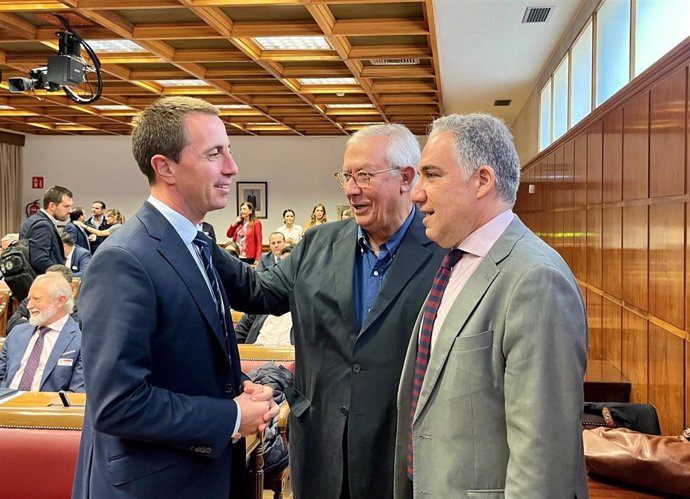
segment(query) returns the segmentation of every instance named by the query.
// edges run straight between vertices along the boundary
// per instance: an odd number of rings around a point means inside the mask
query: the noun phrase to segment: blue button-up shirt
[[[368,235],[359,225],[357,231],[358,253],[355,261],[354,276],[354,302],[358,327],[361,328],[381,288],[383,281],[396,253],[401,241],[409,227],[415,214],[416,208],[414,204],[410,214],[401,226],[385,243],[380,246],[378,256],[373,250],[368,241]]]

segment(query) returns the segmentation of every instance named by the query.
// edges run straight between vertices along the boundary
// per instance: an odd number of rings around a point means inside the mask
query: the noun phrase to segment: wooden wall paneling
[[[623,200],[644,199],[649,198],[649,93],[645,92],[627,102],[624,107],[623,136]]]
[[[622,369],[621,361],[622,359],[622,307],[613,301],[604,298],[602,310],[602,353],[604,358],[614,364],[618,369]]]
[[[631,402],[646,403],[648,399],[648,321],[627,310],[623,309],[622,314],[622,365],[621,372],[632,382],[631,398]]]
[[[683,430],[685,418],[684,410],[685,378],[685,340],[666,330],[650,322],[649,327],[649,402],[655,405],[658,413],[663,434],[672,435],[677,435]]]
[[[575,148],[574,140],[571,140],[564,145],[563,149],[563,185],[563,207],[568,208],[572,207],[574,202],[574,146]]]
[[[616,207],[603,208],[602,225],[602,257],[603,289],[608,293],[618,298],[622,298],[622,208]]]
[[[562,212],[563,220],[563,237],[562,256],[572,271],[574,264],[574,210],[567,210]]]
[[[587,133],[582,133],[574,139],[573,180],[574,190],[573,195],[573,204],[576,206],[586,205],[587,201]]]
[[[623,209],[623,243],[622,266],[622,296],[623,300],[643,310],[648,310],[648,265],[649,245],[648,232],[649,218],[647,205],[627,206]]]
[[[564,211],[557,211],[552,213],[553,223],[553,235],[552,242],[553,246],[560,255],[565,259],[563,246],[564,242],[563,236],[564,230]]]
[[[587,282],[599,288],[602,288],[602,208],[592,208],[587,210],[587,249],[586,253],[587,257],[586,267],[587,271]]]
[[[650,109],[650,190],[652,197],[684,194],[685,182],[685,150],[686,128],[686,101],[687,97],[686,80],[687,67],[685,67],[667,77],[651,90]]]
[[[685,327],[684,314],[685,294],[684,290],[685,264],[685,250],[684,246],[685,228],[685,203],[672,203],[652,204],[650,208],[649,221],[649,245],[650,249],[649,258],[649,312],[659,318],[681,329]]]
[[[537,163],[534,169],[533,174],[533,182],[535,185],[535,192],[533,201],[534,205],[533,207],[540,212],[543,212],[545,209],[545,204],[544,202],[546,186],[543,180],[544,166],[544,161],[540,161],[542,162]]]
[[[587,279],[587,209],[581,208],[572,212],[573,222],[573,251],[572,255],[573,263],[571,267],[575,277],[583,281]]]
[[[608,114],[603,123],[603,203],[620,201],[622,197],[622,140],[623,118],[623,109],[619,107]]]
[[[602,296],[588,288],[586,296],[587,312],[589,331],[589,341],[588,358],[591,360],[599,360],[603,359],[603,343],[602,320]]]
[[[516,201],[513,207],[513,211],[516,213],[522,213],[528,210],[526,204],[528,199],[527,196],[527,171],[523,169],[520,173],[520,180],[516,197]]]
[[[686,351],[685,356],[686,364],[685,375],[686,373],[685,386],[685,390],[686,394],[685,399],[686,402],[685,407],[685,421],[683,426],[687,428],[690,426],[690,339],[685,341]]]
[[[603,146],[602,123],[598,122],[587,130],[587,204],[598,204],[602,202],[602,185],[603,181],[602,174],[602,150]]]

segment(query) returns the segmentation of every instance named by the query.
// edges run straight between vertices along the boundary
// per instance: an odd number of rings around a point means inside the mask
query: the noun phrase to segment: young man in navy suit
[[[29,323],[18,325],[7,338],[0,353],[0,387],[29,391],[54,391],[67,390],[77,392],[84,392],[84,382],[81,358],[81,332],[77,324],[70,316],[74,304],[71,287],[61,274],[50,273],[36,277],[30,289],[28,307],[30,314]]]
[[[63,233],[61,237],[66,258],[65,264],[72,272],[74,277],[82,278],[87,269],[91,259],[91,254],[88,250],[76,245],[71,235],[67,233]]]
[[[240,360],[229,313],[228,298],[241,307],[248,305],[244,296],[227,296],[214,271],[217,260],[228,257],[196,228],[208,211],[225,208],[232,178],[238,171],[230,151],[229,139],[217,108],[201,100],[187,97],[174,97],[157,100],[137,117],[132,135],[132,149],[139,167],[149,180],[151,195],[142,207],[122,228],[107,238],[93,258],[82,285],[79,304],[83,330],[87,406],[72,498],[191,498],[227,499],[240,497],[233,489],[242,482],[238,477],[246,465],[242,436],[261,430],[278,411],[269,388],[251,383],[240,371]]]

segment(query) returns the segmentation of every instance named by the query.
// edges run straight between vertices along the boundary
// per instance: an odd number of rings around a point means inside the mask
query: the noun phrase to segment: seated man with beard
[[[5,342],[0,353],[0,388],[9,388],[25,391],[54,391],[67,390],[75,392],[84,392],[84,382],[81,358],[81,332],[78,325],[69,315],[72,311],[74,302],[70,285],[62,275],[52,273],[38,276],[30,287],[28,307],[30,314],[29,323],[17,326]]]

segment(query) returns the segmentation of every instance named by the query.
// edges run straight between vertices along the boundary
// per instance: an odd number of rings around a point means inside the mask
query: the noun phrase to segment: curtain
[[[21,184],[22,160],[21,147],[4,143],[0,143],[0,238],[8,233],[19,232],[21,220]]]

